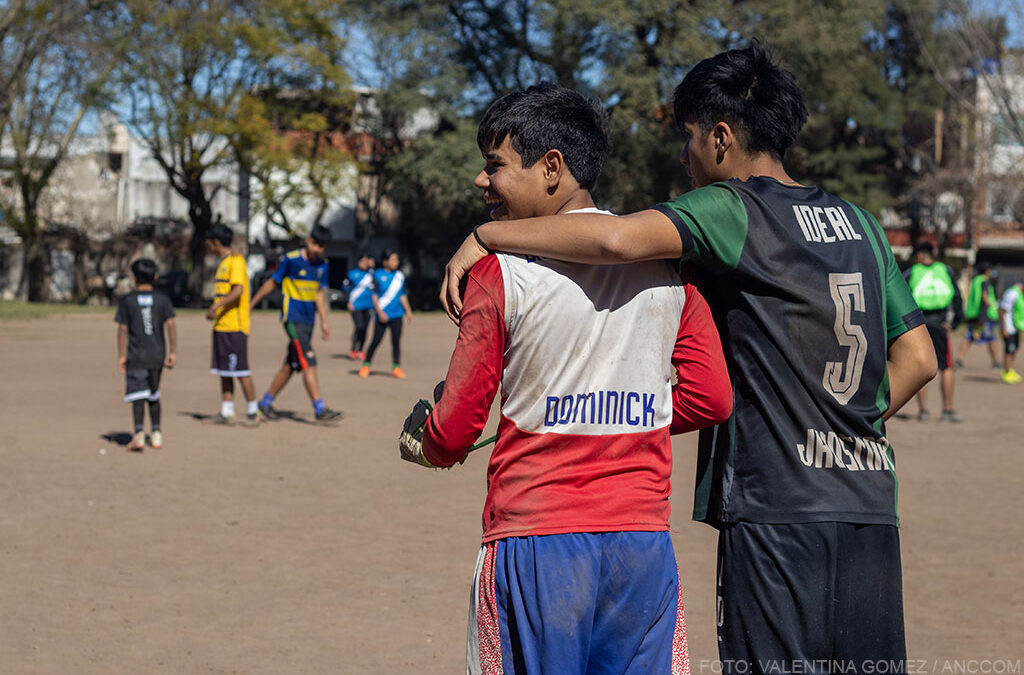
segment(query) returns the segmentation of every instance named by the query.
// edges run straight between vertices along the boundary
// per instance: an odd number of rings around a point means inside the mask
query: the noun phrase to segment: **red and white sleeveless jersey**
[[[582,532],[667,530],[672,461],[669,434],[715,424],[727,418],[731,408],[731,391],[719,340],[706,305],[693,286],[684,283],[668,263],[662,261],[623,265],[585,265],[499,254],[480,261],[467,280],[458,341],[447,376],[444,396],[435,408],[424,431],[424,450],[429,460],[442,467],[457,462],[482,431],[499,383],[502,390],[500,434],[490,459],[483,522],[484,542],[507,537]]]

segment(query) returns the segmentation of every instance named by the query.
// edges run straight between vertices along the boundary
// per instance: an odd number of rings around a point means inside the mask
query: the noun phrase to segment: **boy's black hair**
[[[912,255],[915,255],[919,253],[925,253],[931,257],[935,257],[935,249],[932,243],[926,240],[922,240],[914,243],[912,250]]]
[[[990,270],[992,267],[991,263],[987,260],[978,260],[974,267],[976,274],[983,274]]]
[[[234,234],[230,227],[222,223],[213,224],[207,234],[207,239],[215,240],[222,244],[223,246],[230,247]]]
[[[156,278],[157,270],[156,264],[152,259],[146,258],[140,258],[133,262],[130,268],[136,283],[137,284],[152,284]]]
[[[673,104],[676,125],[681,129],[686,122],[695,120],[706,134],[720,121],[728,123],[736,132],[742,147],[751,154],[769,153],[780,162],[807,119],[802,90],[791,72],[774,62],[770,52],[756,40],[750,47],[726,51],[701,61],[690,70],[675,90]]]
[[[591,190],[600,174],[611,147],[607,114],[601,106],[576,91],[551,83],[544,82],[520,91],[507,94],[493,103],[485,113],[478,128],[477,143],[483,154],[499,146],[507,136],[513,149],[521,155],[523,168],[531,167],[550,150],[555,149],[561,152],[572,175],[583,189]]]
[[[316,243],[320,246],[325,246],[330,243],[332,238],[330,230],[326,227],[322,225],[316,225],[312,227],[308,236]]]

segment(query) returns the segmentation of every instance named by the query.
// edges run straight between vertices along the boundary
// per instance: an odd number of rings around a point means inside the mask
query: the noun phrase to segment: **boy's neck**
[[[136,290],[141,291],[152,291],[154,287],[153,284],[147,283],[145,284],[136,284]]]
[[[771,178],[785,185],[796,186],[802,185],[790,177],[786,171],[782,163],[770,155],[766,154],[759,154],[741,165],[734,171],[735,177],[745,181],[755,177],[764,177]]]
[[[590,192],[587,190],[580,189],[572,192],[567,197],[555,211],[549,215],[556,215],[565,213],[571,211],[589,208],[596,208]]]

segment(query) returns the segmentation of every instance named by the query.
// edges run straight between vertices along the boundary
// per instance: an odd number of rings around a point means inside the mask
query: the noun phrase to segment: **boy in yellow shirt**
[[[239,378],[247,403],[246,422],[253,425],[259,423],[259,415],[255,393],[248,362],[247,345],[250,323],[249,282],[245,260],[241,255],[232,252],[231,247],[234,232],[225,224],[215,224],[207,234],[207,250],[221,258],[215,278],[215,297],[206,314],[207,319],[214,322],[212,344],[211,372],[219,376],[221,383],[221,409],[214,422],[230,425],[235,420],[234,395],[234,378]]]

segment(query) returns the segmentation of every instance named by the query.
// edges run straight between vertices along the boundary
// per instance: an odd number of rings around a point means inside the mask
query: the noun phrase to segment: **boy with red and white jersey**
[[[444,467],[460,462],[483,429],[500,382],[502,401],[498,438],[488,466],[488,490],[483,513],[483,544],[478,558],[470,613],[467,665],[469,673],[585,672],[589,663],[619,673],[689,672],[678,570],[669,533],[671,455],[670,434],[713,425],[727,418],[731,410],[730,385],[719,338],[704,299],[666,262],[596,266],[501,254],[488,256],[469,274],[458,339],[440,399],[422,425],[422,446],[416,437],[420,422],[403,436],[403,454],[429,466]],[[579,93],[547,83],[501,97],[484,115],[477,137],[486,165],[475,180],[497,220],[576,212],[597,212],[590,193],[609,150],[606,114]]]

